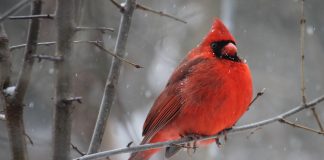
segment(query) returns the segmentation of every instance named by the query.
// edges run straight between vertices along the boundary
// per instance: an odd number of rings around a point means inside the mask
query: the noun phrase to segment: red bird
[[[225,129],[231,128],[239,119],[248,108],[252,98],[252,80],[250,71],[248,65],[237,54],[236,42],[234,38],[222,22],[217,18],[209,32],[202,42],[196,48],[192,49],[172,74],[165,88],[156,100],[145,121],[142,134],[144,137],[141,144],[153,143],[179,139],[186,136],[195,135],[205,136],[217,134]],[[131,154],[130,160],[146,160],[161,149],[154,149]],[[170,158],[178,149],[169,148],[169,154],[167,149],[166,156]],[[198,142],[198,144],[206,144],[214,142],[210,140],[208,141]]]

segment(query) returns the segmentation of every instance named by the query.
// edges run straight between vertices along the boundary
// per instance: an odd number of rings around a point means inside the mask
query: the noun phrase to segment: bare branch
[[[21,1],[11,8],[4,13],[0,18],[0,23],[2,23],[5,19],[11,15],[12,15],[19,11],[33,1],[34,0],[24,0],[22,1]]]
[[[173,20],[184,23],[185,24],[187,24],[187,22],[181,19],[171,15],[163,12],[161,11],[157,11],[146,6],[140,4],[136,4],[136,8],[138,9],[142,9],[141,10],[149,12],[162,16],[173,19]]]
[[[158,11],[148,7],[141,4],[136,3],[138,4],[136,4],[136,9],[138,9],[156,14],[160,16],[163,16],[174,20],[179,22],[187,24],[187,22],[181,19],[166,13],[162,12],[163,11]],[[124,6],[120,5],[119,3],[114,0],[110,0],[120,11],[122,14],[125,10]]]
[[[63,60],[62,57],[58,56],[44,55],[39,54],[37,55],[32,55],[32,57],[38,59],[39,62],[42,60],[57,61],[62,61]]]
[[[311,108],[312,112],[319,127],[322,132],[324,132],[324,129],[319,116],[318,115],[315,108]]]
[[[300,10],[301,10],[300,27],[300,45],[301,63],[301,85],[302,99],[302,103],[304,104],[306,103],[305,88],[304,70],[304,61],[305,57],[304,53],[305,47],[305,26],[306,20],[304,16],[304,0],[301,0]]]
[[[93,44],[99,48],[103,51],[116,58],[136,68],[143,68],[142,66],[129,61],[121,57],[116,54],[115,54],[108,50],[104,48],[101,44],[97,43],[91,43]]]
[[[55,61],[54,65],[56,73],[57,79],[56,84],[55,107],[54,113],[53,138],[53,152],[52,160],[70,160],[70,153],[71,131],[72,122],[71,115],[73,107],[72,106],[72,101],[68,100],[71,95],[72,95],[71,91],[71,79],[72,75],[70,70],[71,66],[70,58],[72,54],[72,40],[75,26],[73,21],[74,15],[74,0],[57,0],[56,20],[57,32],[57,41],[56,52],[55,56],[62,57],[63,61]]]
[[[77,41],[73,41],[73,43],[91,43],[89,44],[97,43],[99,44],[103,42],[99,41],[91,41],[83,40],[79,40]],[[38,45],[45,46],[56,45],[56,41],[51,41],[53,42],[40,42],[36,44]],[[25,44],[21,44],[19,45],[15,45],[10,47],[10,51],[14,51],[14,50],[23,48],[27,45]]]
[[[27,39],[27,43],[25,51],[25,54],[22,67],[20,71],[18,79],[14,93],[11,97],[6,98],[6,102],[7,104],[5,109],[6,113],[8,132],[10,143],[11,144],[12,158],[15,160],[23,160],[28,159],[26,144],[25,136],[25,132],[23,118],[23,110],[24,108],[23,101],[31,78],[31,74],[34,61],[31,57],[36,51],[37,46],[37,42],[39,31],[39,19],[32,19],[29,25],[29,29]],[[41,0],[34,0],[32,7],[32,14],[37,15],[41,13],[42,4]]]
[[[11,66],[10,59],[9,46],[8,48],[9,41],[6,33],[4,29],[4,27],[2,23],[0,23],[0,102],[2,102],[0,105],[3,106],[7,105],[6,104],[5,96],[3,90],[8,87],[10,79],[10,70]],[[0,111],[0,120],[5,121],[6,119],[6,115],[5,117],[4,111]]]
[[[76,29],[75,27],[76,31],[89,30],[99,31],[103,33],[107,33],[105,32],[107,31],[113,32],[115,30],[113,28],[103,27],[76,27]]]
[[[300,10],[301,14],[300,21],[300,46],[301,64],[301,87],[302,99],[302,103],[304,104],[306,103],[306,99],[305,90],[306,89],[305,84],[305,69],[304,65],[305,53],[305,33],[306,19],[304,13],[304,0],[301,0],[300,5]],[[323,133],[324,129],[323,126],[317,113],[315,109],[316,108],[311,108],[311,110],[320,129]]]
[[[25,132],[24,134],[28,140],[31,145],[34,145],[34,143],[30,136]]]
[[[33,15],[17,16],[10,16],[9,19],[14,20],[19,20],[34,19],[54,19],[55,15],[53,14],[43,14],[41,15]]]
[[[112,65],[110,69],[109,75],[108,75],[100,108],[94,132],[89,146],[88,153],[89,154],[97,152],[101,144],[106,124],[112,105],[116,92],[116,86],[118,82],[118,78],[120,73],[121,64],[122,60],[113,57]],[[120,57],[124,58],[125,54],[125,50],[132,18],[133,12],[136,7],[136,0],[126,0],[125,10],[122,16],[120,25],[116,44],[114,52]]]
[[[131,147],[129,147],[117,149],[106,151],[100,152],[93,154],[86,155],[78,158],[73,159],[75,160],[92,160],[110,156],[118,154],[134,152],[136,152],[153,149],[157,148],[161,148],[168,147],[173,145],[177,145],[184,144],[195,141],[199,141],[213,139],[221,137],[219,136],[224,136],[224,132],[211,136],[205,136],[198,138],[194,140],[186,138],[186,137],[179,140],[177,140],[162,142],[157,143],[147,144]],[[286,112],[280,114],[276,116],[257,122],[232,128],[232,129],[227,131],[226,134],[231,134],[257,128],[282,120],[282,119],[295,114],[303,110],[314,107],[319,103],[323,101],[324,101],[324,95],[323,95],[319,97],[310,102],[305,105],[301,105],[294,108]]]
[[[74,150],[82,156],[87,155],[85,153],[78,149],[79,148],[72,143],[70,144],[73,150]]]
[[[312,132],[324,135],[324,132],[315,130],[306,126],[294,123],[283,118],[280,120],[279,121],[279,122],[290,125],[290,126],[306,130]]]
[[[267,88],[264,88],[259,92],[257,94],[253,99],[248,106],[250,107],[259,97],[263,95],[266,89]]]
[[[10,56],[9,47],[8,49],[9,41],[6,32],[5,32],[3,24],[0,23],[0,98],[1,98],[0,102],[5,102],[5,97],[3,94],[2,90],[3,90],[8,87],[10,83],[10,79],[9,77],[11,72],[10,71],[11,65],[10,60]],[[5,104],[0,104],[3,106],[5,106]]]
[[[123,13],[125,8],[119,4],[119,3],[114,0],[110,0],[118,9],[119,7],[120,12]]]

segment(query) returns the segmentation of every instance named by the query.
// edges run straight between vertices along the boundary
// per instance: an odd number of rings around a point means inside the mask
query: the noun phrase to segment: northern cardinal
[[[216,19],[207,35],[203,40],[196,48],[192,49],[172,74],[164,89],[155,101],[145,121],[142,134],[144,137],[141,144],[153,143],[179,139],[183,137],[193,135],[204,136],[213,135],[218,133],[233,126],[248,108],[252,98],[252,80],[249,68],[245,61],[238,57],[237,52],[236,41],[220,19]],[[152,149],[131,154],[130,160],[146,160],[161,149]],[[177,149],[168,148],[170,153],[166,153],[167,157],[172,156]],[[208,144],[216,141],[215,140],[197,142],[197,145]]]

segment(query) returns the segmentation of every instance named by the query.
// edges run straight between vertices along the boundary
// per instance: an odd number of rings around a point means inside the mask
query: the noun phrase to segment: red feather
[[[234,125],[247,109],[252,97],[252,81],[250,72],[247,64],[240,59],[236,53],[237,50],[235,45],[236,41],[221,21],[218,18],[214,23],[210,31],[199,46],[193,49],[175,70],[165,88],[155,102],[145,121],[143,129],[143,134],[144,138],[141,144],[160,142],[170,140],[174,140],[187,135],[212,135],[221,131]],[[148,159],[160,149],[154,149],[131,154],[130,160],[144,160]],[[210,143],[213,141],[204,141],[197,144]]]

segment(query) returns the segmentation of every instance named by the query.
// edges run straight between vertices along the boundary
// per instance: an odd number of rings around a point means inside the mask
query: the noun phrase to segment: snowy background
[[[239,55],[247,60],[253,74],[254,88],[255,93],[263,88],[267,88],[266,92],[241,119],[238,125],[258,121],[288,110],[301,103],[300,84],[299,25],[299,4],[297,0],[274,1],[262,0],[203,0],[199,1],[191,0],[139,0],[138,2],[155,9],[160,10],[186,20],[189,24],[185,24],[140,10],[135,11],[127,45],[127,59],[145,67],[137,70],[126,64],[123,65],[119,81],[117,96],[109,120],[101,150],[106,150],[124,147],[132,140],[136,145],[140,142],[143,122],[154,100],[160,93],[173,70],[189,50],[197,45],[208,31],[215,17],[222,18],[237,40]],[[229,160],[241,160],[260,159],[264,160],[281,159],[303,160],[308,159],[321,159],[324,155],[324,140],[322,136],[282,124],[275,123],[251,132],[245,132],[229,136],[229,140],[220,149],[213,144],[206,148],[200,148],[193,155],[183,151],[171,160],[189,159],[194,160],[206,159]],[[75,108],[73,115],[72,143],[83,151],[87,151],[106,79],[112,58],[89,44],[75,44],[73,57],[74,89],[74,95],[83,97],[83,103]],[[34,64],[33,77],[25,101],[25,117],[26,133],[34,140],[34,145],[28,145],[30,159],[50,159],[51,133],[54,88],[53,63],[45,61]],[[323,1],[306,1],[305,7],[306,25],[306,54],[305,63],[306,85],[306,96],[310,100],[324,93],[324,55],[323,51],[324,37]],[[76,13],[76,22],[81,26],[99,26],[112,27],[118,30],[121,15],[116,7],[108,0],[84,0],[84,8]],[[12,45],[26,43],[27,20],[13,21],[7,19],[5,26]],[[75,40],[103,40],[106,48],[113,50],[116,41],[117,31],[113,33],[108,32],[104,34],[94,31],[76,33]],[[44,19],[41,25],[40,41],[55,41],[55,29],[53,21]],[[5,123],[0,120],[0,159],[9,159],[9,150],[7,134]],[[304,124],[310,127],[318,128],[310,111],[305,111],[289,118],[292,121]],[[22,59],[23,49],[13,51],[13,81],[17,78]],[[55,4],[53,0],[44,1],[43,13],[53,13]],[[2,0],[0,7],[1,14],[19,0]],[[42,47],[38,48],[38,54],[54,54],[55,47]],[[318,112],[324,122],[324,109],[321,103],[318,108]],[[110,157],[114,160],[127,159],[127,154]],[[29,7],[27,7],[16,15],[29,15]],[[162,155],[155,155],[155,159],[164,159]],[[72,150],[73,157],[80,156]]]

